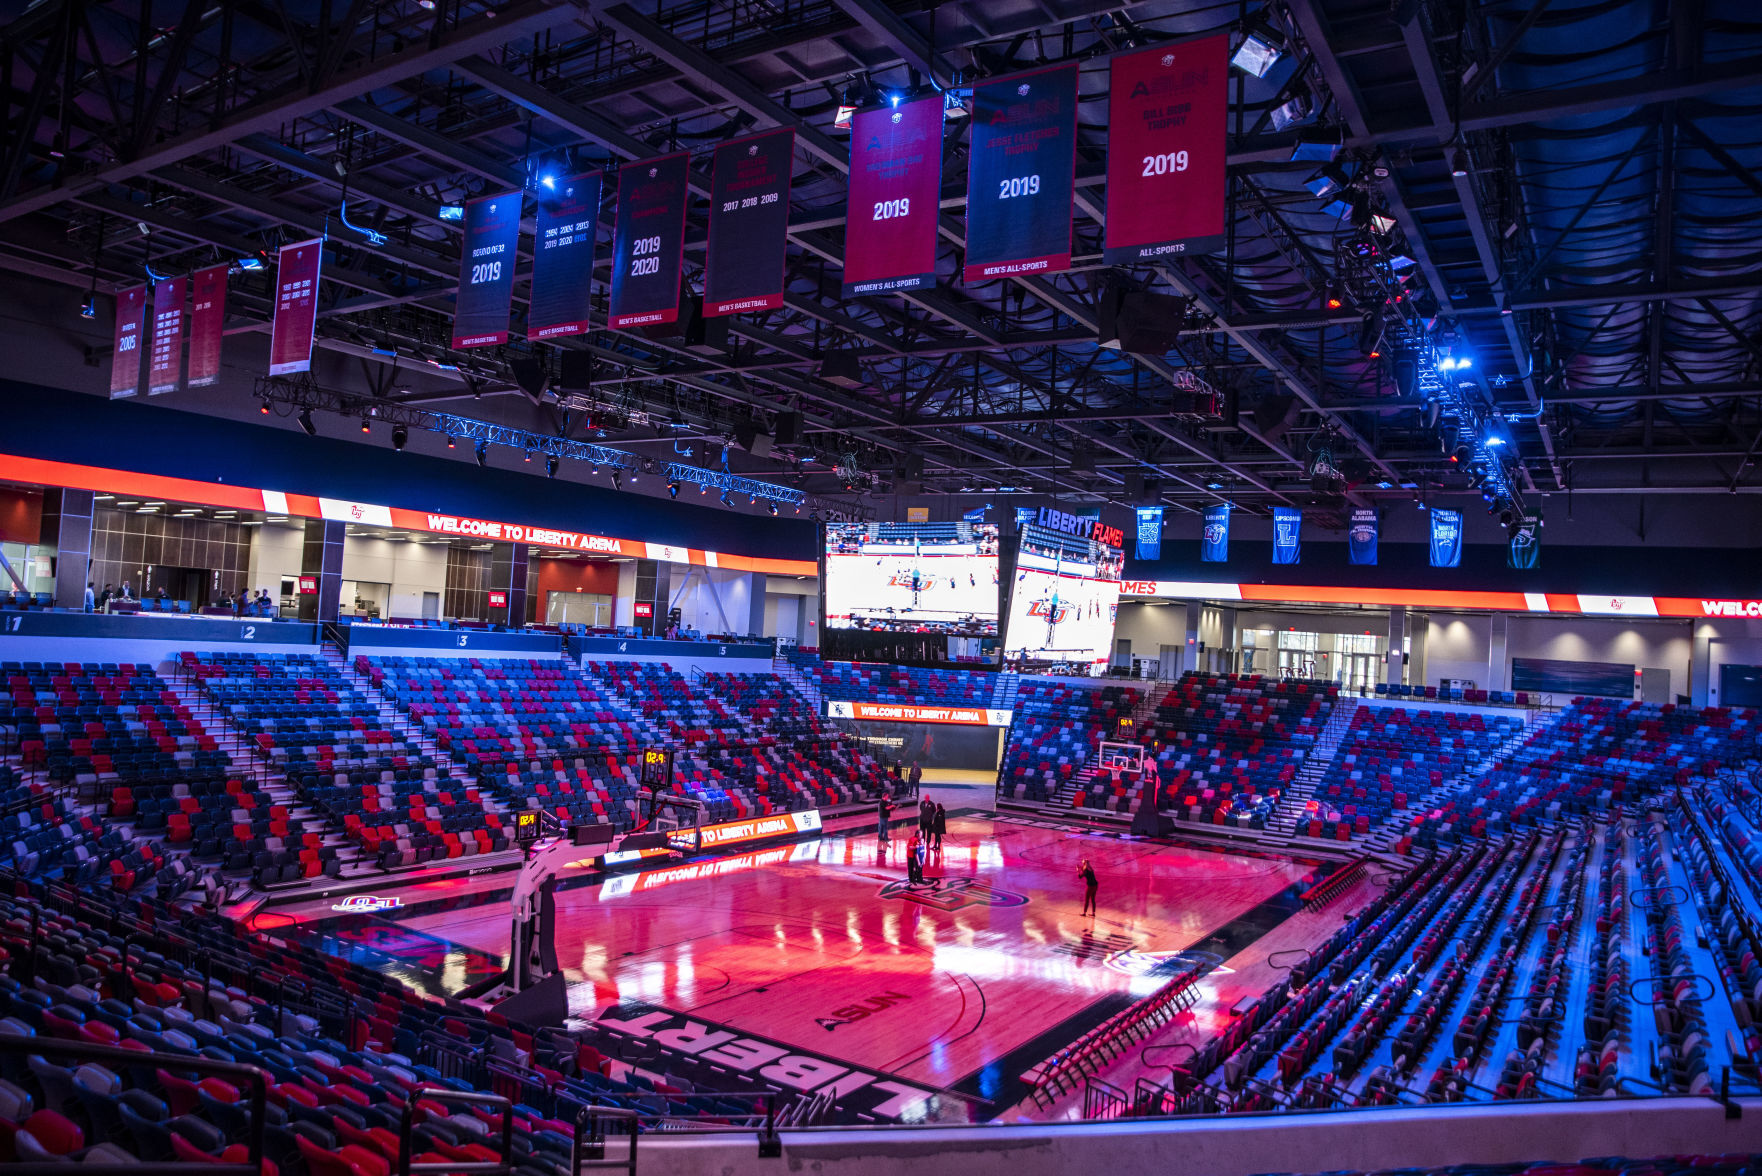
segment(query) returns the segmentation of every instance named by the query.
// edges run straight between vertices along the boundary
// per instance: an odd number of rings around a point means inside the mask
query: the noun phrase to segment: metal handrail
[[[601,1105],[582,1105],[577,1112],[574,1123],[574,1138],[571,1156],[571,1171],[574,1176],[579,1176],[584,1167],[602,1168],[627,1167],[628,1176],[636,1176],[638,1138],[641,1134],[639,1113],[633,1109]],[[630,1142],[626,1162],[604,1161],[604,1136],[598,1125],[601,1118],[628,1121]]]
[[[264,1169],[264,1131],[266,1120],[266,1094],[270,1079],[264,1070],[247,1064],[218,1060],[203,1056],[132,1050],[117,1046],[0,1034],[0,1054],[22,1054],[84,1062],[114,1062],[119,1069],[157,1064],[167,1069],[241,1080],[249,1084],[250,1118],[247,1136],[248,1158],[246,1162],[120,1162],[113,1164],[85,1162],[78,1165],[80,1172],[97,1176],[111,1170],[122,1176],[261,1176]],[[66,1159],[44,1162],[8,1162],[5,1166],[6,1176],[64,1176],[70,1170]]]
[[[399,1142],[396,1169],[398,1176],[409,1176],[413,1173],[446,1173],[458,1176],[508,1176],[512,1171],[513,1102],[503,1096],[477,1092],[458,1091],[423,1085],[410,1091],[400,1115]],[[451,1160],[412,1162],[414,1113],[417,1103],[424,1100],[442,1103],[498,1107],[502,1110],[501,1139],[501,1160],[496,1162]]]

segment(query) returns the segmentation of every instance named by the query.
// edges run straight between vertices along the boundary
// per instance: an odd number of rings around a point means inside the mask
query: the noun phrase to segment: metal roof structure
[[[510,364],[535,357],[554,373],[563,347],[592,350],[593,379],[549,408],[559,434],[669,461],[680,437],[731,448],[732,470],[834,497],[913,488],[925,494],[1030,493],[1198,509],[1225,498],[1250,511],[1292,504],[1335,515],[1349,505],[1418,500],[1534,513],[1545,495],[1755,492],[1762,426],[1762,10],[1747,0],[1301,0],[1117,3],[1110,0],[633,0],[591,5],[549,0],[44,0],[0,9],[8,133],[0,160],[0,266],[14,275],[106,290],[328,234],[318,346],[363,360],[356,388],[264,387],[266,396],[320,408],[407,404],[493,417],[503,396],[524,403]],[[531,186],[538,175],[691,149],[699,192],[687,230],[686,281],[701,280],[708,153],[727,137],[784,124],[797,130],[784,307],[733,319],[725,346],[606,329],[554,346],[519,338],[526,279],[515,287],[515,341],[502,348],[448,351],[460,229],[442,210],[476,194]],[[1281,51],[1264,78],[1236,71],[1230,86],[1228,241],[1218,253],[1127,270],[1102,265],[1109,56],[1128,49],[1223,30],[1253,32]],[[974,80],[1066,60],[1083,65],[1072,270],[963,286],[966,107]],[[839,297],[848,158],[838,107],[940,89],[948,104],[938,287],[902,296]],[[1174,345],[1162,354],[1127,354],[1097,337],[1110,289],[1161,294]],[[241,270],[231,284],[228,333],[266,330],[272,289],[265,270]],[[802,439],[757,457],[728,442],[799,411]],[[829,352],[855,352],[860,380],[826,381],[820,363]],[[1216,390],[1226,411],[1195,414],[1190,389]],[[602,317],[609,250],[602,246],[594,300]]]

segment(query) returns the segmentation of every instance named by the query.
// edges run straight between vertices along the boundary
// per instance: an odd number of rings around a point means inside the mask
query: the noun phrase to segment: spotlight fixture
[[[1457,148],[1451,157],[1451,175],[1455,178],[1462,178],[1468,176],[1470,171],[1468,156],[1463,148]]]
[[[462,205],[452,204],[439,206],[438,215],[440,220],[453,222],[462,221],[464,216],[464,209]]]
[[[97,307],[95,294],[89,293],[82,302],[80,308],[80,317],[88,320],[95,319],[97,312]]]
[[[723,506],[732,508],[733,503],[730,494],[725,490],[720,496],[719,500]]]
[[[1337,283],[1330,280],[1326,284],[1324,290],[1324,306],[1331,311],[1338,311],[1344,307],[1344,297]]]
[[[709,486],[707,483],[700,485],[700,496],[707,496],[709,490]]]
[[[447,436],[447,448],[452,449],[456,449],[456,442],[454,437],[449,433]]]
[[[1263,19],[1258,19],[1247,27],[1240,43],[1231,58],[1231,66],[1257,78],[1264,78],[1283,55],[1284,42]]]
[[[1304,93],[1299,93],[1270,111],[1269,118],[1274,131],[1283,132],[1302,122],[1308,118],[1311,112],[1310,97]]]
[[[615,489],[622,490],[622,477],[620,471],[614,470],[611,475],[612,483]]]
[[[488,445],[487,441],[479,440],[475,446],[475,459],[480,468],[487,467]]]
[[[560,464],[560,458],[556,455],[552,454],[546,456],[546,469],[547,477],[553,478],[556,477]]]
[[[677,500],[680,488],[680,483],[675,480],[668,482],[667,487],[670,497]]]
[[[365,434],[370,432],[370,420],[365,414],[361,418],[361,432]]]
[[[1330,162],[1312,175],[1304,184],[1305,188],[1318,198],[1325,198],[1343,190],[1351,183],[1351,179],[1341,167]]]
[[[265,397],[261,402],[260,409],[260,413],[267,416],[271,411],[271,406],[270,401]]]
[[[776,502],[767,502],[767,508],[770,515],[774,517],[778,515],[779,511]]]
[[[408,437],[408,430],[404,425],[398,424],[393,427],[391,435],[394,451],[402,451],[407,443]]]
[[[316,436],[316,428],[310,410],[303,410],[298,416],[297,420],[300,427],[307,436]]]
[[[526,463],[530,463],[533,455],[532,450],[528,449],[524,451],[523,459]]]

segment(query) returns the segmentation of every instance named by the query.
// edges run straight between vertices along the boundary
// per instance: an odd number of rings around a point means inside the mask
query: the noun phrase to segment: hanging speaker
[[[798,444],[802,439],[804,420],[803,414],[797,410],[777,414],[774,430],[775,444],[785,446]]]
[[[510,370],[513,380],[523,393],[536,404],[540,401],[546,386],[546,376],[543,363],[537,357],[518,357],[510,360]]]
[[[846,389],[854,389],[864,386],[865,382],[855,351],[835,351],[827,354],[821,362],[821,377],[827,382]]]
[[[1267,441],[1276,443],[1289,429],[1296,419],[1299,409],[1295,396],[1265,396],[1256,406],[1253,413],[1256,429]]]
[[[681,300],[677,332],[682,335],[686,349],[701,355],[719,355],[727,352],[729,333],[727,316],[705,318],[701,296],[689,296]]]
[[[588,390],[591,384],[593,370],[593,353],[586,350],[563,350],[561,354],[560,374],[557,385],[562,392],[583,393]]]

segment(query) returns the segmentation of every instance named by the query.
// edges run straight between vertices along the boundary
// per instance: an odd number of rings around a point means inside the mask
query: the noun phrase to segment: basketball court
[[[1027,1093],[1021,1077],[1097,1023],[1196,963],[1206,970],[1195,1002],[1182,1021],[1215,1020],[1277,979],[1266,955],[1319,942],[1364,900],[1359,895],[1307,913],[1299,896],[1337,864],[1199,849],[1085,832],[1051,822],[963,810],[950,818],[947,843],[920,886],[907,883],[903,857],[911,828],[896,825],[888,848],[879,847],[872,824],[819,839],[571,883],[557,891],[556,942],[572,1015],[643,1035],[683,1024],[744,1034],[940,1093],[943,1114],[992,1118]],[[293,921],[324,936],[329,947],[437,991],[452,992],[502,966],[511,926],[503,875],[419,885],[400,895],[396,909],[337,915],[320,904],[263,912],[262,918]],[[1100,877],[1100,914],[1084,917],[1078,870],[1087,857]]]

